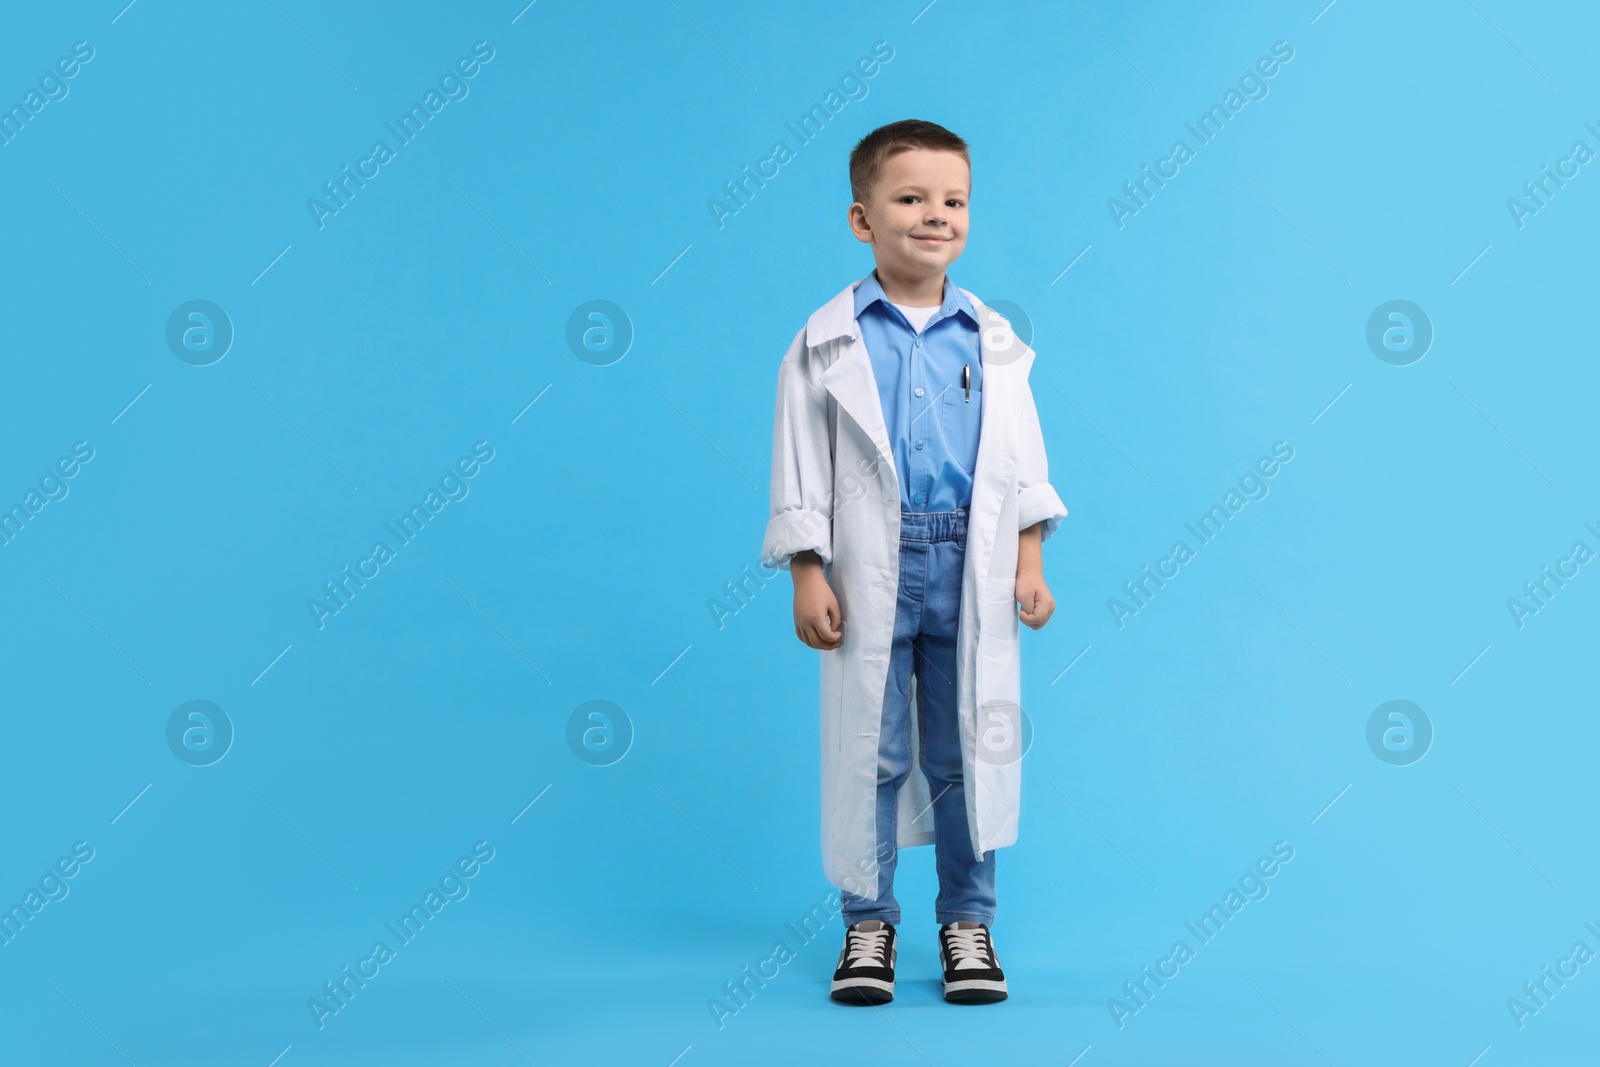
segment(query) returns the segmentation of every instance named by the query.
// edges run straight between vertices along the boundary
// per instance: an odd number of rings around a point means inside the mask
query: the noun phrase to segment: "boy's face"
[[[970,170],[966,161],[954,152],[920,149],[903,150],[888,159],[868,203],[852,203],[849,216],[851,228],[859,240],[871,244],[878,267],[900,277],[924,277],[941,275],[963,252],[968,229],[968,197]]]

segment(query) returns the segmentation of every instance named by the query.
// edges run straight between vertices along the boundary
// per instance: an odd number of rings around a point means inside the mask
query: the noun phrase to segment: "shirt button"
[[[924,445],[923,439],[916,439],[914,446],[917,450],[922,450]]]
[[[925,498],[924,494],[919,493],[914,496],[913,501],[919,504],[924,503]]]
[[[922,347],[922,341],[919,336],[914,342],[914,347],[918,348]]]
[[[924,395],[924,391],[921,387],[914,389],[914,395],[917,397],[921,397]]]

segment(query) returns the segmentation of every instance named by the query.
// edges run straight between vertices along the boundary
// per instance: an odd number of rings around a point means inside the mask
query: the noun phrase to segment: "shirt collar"
[[[874,270],[855,287],[853,313],[858,320],[863,311],[876,302],[881,301],[887,306],[889,302]],[[976,315],[968,300],[946,274],[942,302],[937,315],[942,318],[961,312],[965,314],[973,326],[977,326]]]

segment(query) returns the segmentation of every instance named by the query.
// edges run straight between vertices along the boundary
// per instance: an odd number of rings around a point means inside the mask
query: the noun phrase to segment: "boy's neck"
[[[899,277],[890,272],[885,272],[880,265],[875,271],[880,285],[887,299],[892,303],[913,307],[933,307],[942,304],[946,280],[943,272],[931,277]]]

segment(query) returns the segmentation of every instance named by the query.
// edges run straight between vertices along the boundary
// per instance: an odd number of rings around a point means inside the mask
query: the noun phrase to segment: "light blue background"
[[[0,502],[17,502],[56,459],[87,439],[96,457],[0,554],[6,676],[2,903],[11,904],[80,839],[96,856],[0,954],[5,1062],[220,1064],[821,1063],[843,1055],[889,1063],[1569,1064],[1593,1061],[1600,965],[1590,964],[1519,1031],[1505,1003],[1600,921],[1594,818],[1596,596],[1589,566],[1520,630],[1505,603],[1600,521],[1594,454],[1594,242],[1600,181],[1587,167],[1519,230],[1505,203],[1600,121],[1594,14],[1579,3],[1269,4],[714,3],[208,4],[112,1],[11,11],[0,44],[0,101],[16,101],[79,39],[96,55],[0,154],[6,224]],[[778,359],[810,312],[872,266],[845,228],[847,152],[873,126],[913,115],[949,126],[973,145],[972,231],[956,283],[1026,311],[1039,355],[1032,376],[1056,486],[1072,513],[1044,551],[1058,614],[1024,641],[1024,702],[1033,724],[1018,845],[1000,852],[997,942],[1013,991],[1005,1005],[961,1010],[939,1000],[930,851],[903,858],[900,992],[882,1011],[844,1010],[825,998],[842,931],[835,921],[719,1029],[707,1004],[828,893],[818,854],[817,656],[793,639],[786,574],[718,625],[709,603],[760,556]],[[1295,459],[1122,630],[1105,604],[1280,439]],[[305,604],[481,439],[496,458],[321,631]],[[479,840],[496,858],[321,1031],[306,1004]],[[481,39],[496,56],[323,230],[304,205]],[[1106,1006],[1280,839],[1295,859],[1123,1029]],[[1105,204],[1282,39],[1295,58],[1121,230]],[[167,317],[192,298],[226,308],[238,335],[224,360],[194,368],[166,348]],[[1391,298],[1419,303],[1437,334],[1420,363],[1391,367],[1366,347],[1367,316]],[[167,748],[167,717],[193,698],[222,705],[237,732],[224,760],[196,769]],[[1391,767],[1366,746],[1367,717],[1390,698],[1417,702],[1437,733],[1421,762]],[[624,359],[594,367],[566,346],[568,316],[594,298],[620,305],[637,334]],[[567,747],[568,717],[590,699],[623,707],[635,736],[619,763],[591,767]],[[807,146],[785,130],[881,40],[895,55]],[[707,202],[781,138],[796,156],[720,229]]]

